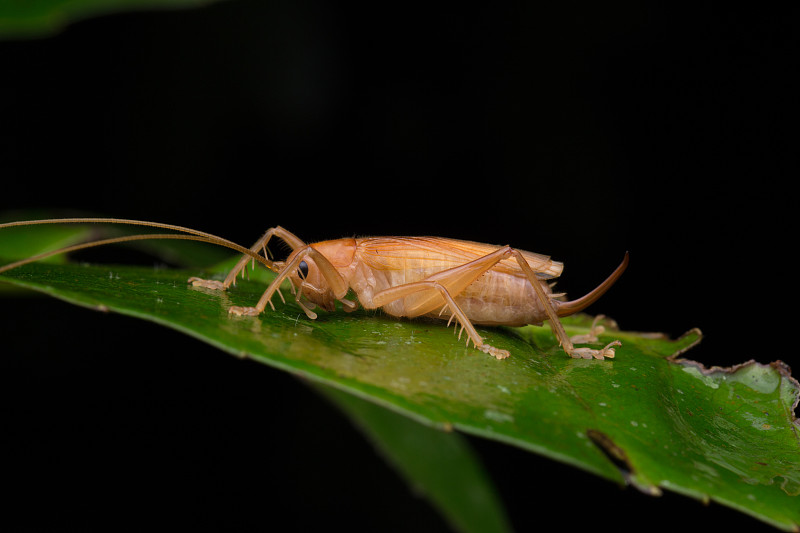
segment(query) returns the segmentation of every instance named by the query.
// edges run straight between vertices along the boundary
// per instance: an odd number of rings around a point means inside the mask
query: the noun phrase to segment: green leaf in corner
[[[60,31],[70,23],[91,17],[130,11],[179,9],[202,6],[210,3],[215,0],[12,0],[0,2],[0,38],[20,38],[43,37]]]

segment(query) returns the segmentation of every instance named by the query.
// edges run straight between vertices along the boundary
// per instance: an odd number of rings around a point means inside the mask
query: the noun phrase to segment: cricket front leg
[[[236,283],[234,282],[239,274],[244,275],[244,271],[248,262],[252,262],[253,258],[245,254],[229,272],[223,282],[216,280],[208,280],[197,277],[192,277],[187,281],[196,287],[201,287],[214,290],[225,290]],[[279,226],[269,229],[250,249],[251,251],[257,253],[263,250],[265,258],[267,258],[266,247],[268,243],[273,236],[281,239],[288,243],[294,249],[299,248],[306,245],[297,237],[283,228]],[[273,271],[278,271],[274,267]]]
[[[344,304],[346,308],[352,310],[356,305],[345,298],[350,286],[347,282],[325,256],[308,244],[294,255],[280,270],[277,277],[272,281],[254,307],[232,306],[228,309],[229,314],[241,316],[256,316],[262,313],[268,304],[274,311],[274,306],[271,300],[276,291],[283,301],[279,288],[285,279],[289,279],[289,274],[296,271],[303,260],[313,261],[314,267],[319,269],[327,285],[324,290],[330,290],[336,299]],[[310,319],[316,319],[317,315],[312,311],[313,305],[308,306],[300,300],[304,289],[318,291],[323,291],[323,289],[309,285],[302,281],[296,292],[296,302]]]

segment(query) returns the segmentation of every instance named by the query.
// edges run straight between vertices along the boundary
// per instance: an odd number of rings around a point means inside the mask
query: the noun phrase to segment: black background
[[[496,6],[346,6],[328,2],[235,0],[196,10],[107,16],[74,24],[53,38],[0,42],[1,210],[43,207],[174,223],[202,229],[248,245],[270,226],[283,225],[308,242],[351,235],[431,234],[503,244],[551,255],[567,264],[559,288],[576,297],[595,287],[630,251],[631,265],[619,283],[589,312],[610,314],[627,330],[663,331],[673,337],[699,326],[706,338],[689,356],[711,367],[749,360],[797,362],[792,271],[796,167],[797,12],[718,8],[699,3],[688,9],[631,3],[525,3]],[[340,415],[294,379],[251,362],[242,362],[164,328],[44,300],[6,300],[2,308],[4,481],[17,494],[10,502],[11,516],[36,524],[102,526],[128,523],[251,529],[289,520],[282,530],[303,530],[323,524],[379,531],[442,530],[441,519],[411,493]],[[633,527],[627,516],[641,512],[675,528],[691,519],[759,527],[757,522],[724,508],[670,495],[653,499],[515,449],[472,439],[497,482],[518,531],[531,530],[544,514],[581,528],[611,523],[617,528]]]

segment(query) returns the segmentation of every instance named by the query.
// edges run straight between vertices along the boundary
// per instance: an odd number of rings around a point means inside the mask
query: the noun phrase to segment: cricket
[[[230,306],[230,315],[257,316],[274,306],[272,300],[276,292],[285,305],[285,298],[278,288],[288,279],[296,303],[310,319],[316,319],[315,307],[331,312],[339,301],[346,313],[360,306],[366,309],[380,309],[391,317],[411,319],[422,316],[445,320],[459,329],[458,338],[466,331],[466,343],[500,360],[509,357],[509,351],[486,344],[474,325],[493,326],[541,325],[547,321],[565,354],[573,358],[598,359],[613,358],[620,342],[616,339],[602,348],[578,347],[574,344],[596,343],[603,327],[593,323],[590,333],[569,338],[559,319],[584,310],[600,298],[619,278],[628,266],[629,253],[607,279],[583,297],[570,301],[563,300],[564,294],[554,293],[550,281],[559,278],[565,266],[545,255],[503,246],[438,237],[378,237],[344,238],[308,244],[281,226],[270,228],[249,249],[209,233],[171,224],[116,218],[66,218],[20,221],[0,224],[0,229],[41,224],[105,223],[144,226],[168,230],[172,233],[130,235],[87,242],[43,253],[0,267],[0,273],[55,255],[97,246],[148,239],[177,239],[192,240],[227,247],[243,255],[222,281],[192,277],[186,283],[216,291],[227,291],[251,264],[259,263],[277,274],[256,304],[251,307]],[[285,261],[271,260],[267,246],[272,239],[280,239],[292,249]],[[358,303],[345,297],[352,291]]]

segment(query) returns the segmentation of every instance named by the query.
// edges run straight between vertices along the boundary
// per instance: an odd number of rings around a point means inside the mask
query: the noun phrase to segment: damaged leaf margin
[[[800,421],[797,417],[797,408],[800,403],[800,382],[792,376],[790,366],[782,361],[777,360],[767,364],[760,363],[753,359],[728,367],[713,366],[708,368],[700,362],[678,357],[683,351],[669,358],[670,361],[687,369],[693,368],[703,376],[714,381],[739,381],[748,383],[754,388],[765,390],[780,388],[782,400],[788,406],[786,410],[787,414],[800,432]]]
[[[700,340],[699,330],[692,330],[699,335],[695,341],[665,358],[669,363],[666,376],[672,383],[672,394],[660,394],[659,407],[647,418],[630,422],[640,428],[658,426],[657,437],[631,438],[631,431],[588,429],[587,436],[617,469],[624,482],[647,494],[659,496],[664,488],[707,502],[714,501],[731,507],[785,530],[800,531],[800,424],[795,411],[800,401],[800,384],[791,374],[789,366],[780,360],[765,365],[752,360],[729,367],[706,367],[700,363],[679,357]]]

